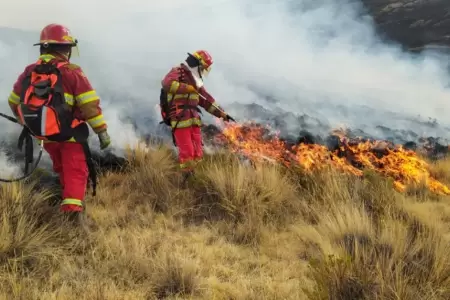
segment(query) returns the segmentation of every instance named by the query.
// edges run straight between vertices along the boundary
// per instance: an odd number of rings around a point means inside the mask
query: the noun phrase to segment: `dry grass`
[[[332,170],[311,174],[265,165],[245,166],[234,157],[221,154],[207,157],[199,167],[197,176],[190,181],[188,187],[182,187],[173,156],[169,150],[162,148],[157,150],[130,152],[131,168],[123,173],[103,173],[96,198],[87,198],[90,233],[86,233],[61,219],[56,208],[50,205],[51,192],[37,191],[34,185],[14,184],[2,185],[0,191],[0,299],[399,299],[450,300],[450,198],[411,193],[405,195],[395,192],[390,181],[368,172],[363,180],[337,174]],[[450,183],[450,160],[432,164],[433,174]]]

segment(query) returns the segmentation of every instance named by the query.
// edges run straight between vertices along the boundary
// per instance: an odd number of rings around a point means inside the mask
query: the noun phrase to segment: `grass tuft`
[[[198,166],[195,177],[183,186],[174,155],[169,148],[155,147],[129,150],[127,167],[119,171],[102,173],[96,197],[88,195],[86,199],[89,231],[88,235],[62,219],[57,206],[51,205],[56,192],[43,186],[38,175],[29,183],[1,184],[0,192],[0,299],[413,299],[450,300],[450,197],[432,194],[420,184],[408,187],[405,193],[395,192],[392,180],[366,170],[362,179],[329,169],[308,173],[300,169],[286,168],[265,163],[245,163],[235,155],[224,153],[208,155]],[[449,160],[430,162],[431,173],[444,182],[450,183]]]

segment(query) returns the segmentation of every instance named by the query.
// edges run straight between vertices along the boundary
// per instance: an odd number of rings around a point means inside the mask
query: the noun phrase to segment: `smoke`
[[[357,1],[349,2],[326,0],[275,1],[271,0],[187,0],[153,1],[136,0],[96,1],[80,0],[75,3],[52,0],[34,2],[17,0],[0,9],[0,26],[23,29],[29,32],[5,37],[0,29],[0,91],[6,99],[19,72],[37,57],[37,49],[30,45],[38,39],[39,30],[48,23],[59,22],[67,25],[80,42],[80,56],[72,59],[80,64],[101,96],[105,114],[110,125],[110,132],[117,150],[123,149],[126,143],[137,141],[140,133],[164,134],[165,130],[155,109],[159,96],[160,81],[170,68],[185,59],[186,53],[198,49],[208,49],[216,60],[213,69],[205,83],[208,90],[230,114],[244,121],[246,117],[235,103],[257,103],[269,109],[278,108],[300,114],[305,113],[333,126],[346,126],[375,131],[376,124],[401,129],[412,129],[419,135],[438,135],[447,137],[447,112],[449,108],[448,74],[442,62],[447,58],[440,55],[415,55],[404,53],[397,45],[384,43],[377,37],[370,17],[364,15]],[[442,126],[437,128],[425,127],[414,121],[419,115],[424,120],[435,117]],[[6,101],[0,104],[2,111],[9,111]],[[205,121],[214,122],[211,117],[205,116]],[[0,126],[13,126],[3,121]]]

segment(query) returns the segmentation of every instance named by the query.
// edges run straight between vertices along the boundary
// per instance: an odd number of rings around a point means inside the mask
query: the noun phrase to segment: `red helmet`
[[[188,55],[195,57],[199,62],[202,70],[205,74],[206,75],[211,69],[211,65],[213,64],[213,60],[211,55],[205,50],[198,50],[191,54],[189,52]]]
[[[43,28],[40,35],[40,42],[33,45],[41,45],[56,44],[76,46],[78,41],[70,35],[70,32],[67,27],[59,24],[50,24]]]

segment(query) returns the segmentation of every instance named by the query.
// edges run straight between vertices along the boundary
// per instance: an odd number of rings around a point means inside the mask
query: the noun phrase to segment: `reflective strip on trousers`
[[[61,203],[61,205],[72,205],[81,206],[81,207],[83,206],[83,202],[81,200],[72,198],[68,198],[64,199]]]
[[[191,159],[179,164],[180,168],[181,169],[185,170],[186,169],[191,169],[195,167],[196,165],[202,161],[202,158],[193,158],[195,159]]]
[[[185,170],[189,170],[193,168],[195,164],[196,163],[192,160],[188,160],[188,161],[183,162],[185,163],[180,163],[180,169]]]

